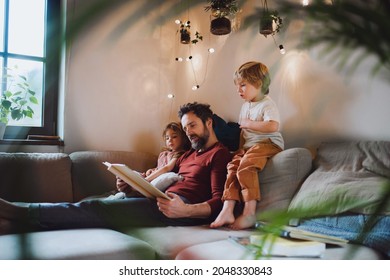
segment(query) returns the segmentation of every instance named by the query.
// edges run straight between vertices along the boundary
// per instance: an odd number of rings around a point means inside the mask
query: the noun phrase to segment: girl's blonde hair
[[[251,84],[257,89],[261,88],[261,92],[264,94],[269,94],[269,88],[271,81],[269,73],[267,66],[259,62],[251,61],[243,64],[236,70],[233,77],[234,79],[234,83],[237,83],[239,81],[244,80]]]

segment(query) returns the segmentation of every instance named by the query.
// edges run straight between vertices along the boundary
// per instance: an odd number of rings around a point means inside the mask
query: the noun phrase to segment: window
[[[0,0],[0,58],[1,70],[0,75],[7,74],[7,78],[2,81],[1,92],[16,86],[17,82],[14,77],[24,76],[30,88],[35,94],[36,102],[29,104],[30,108],[34,111],[32,118],[28,117],[9,121],[4,138],[13,139],[25,139],[28,134],[49,135],[56,135],[56,128],[57,110],[60,48],[61,36],[61,0]]]

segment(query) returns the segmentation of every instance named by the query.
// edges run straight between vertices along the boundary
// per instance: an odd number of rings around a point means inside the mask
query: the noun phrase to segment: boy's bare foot
[[[235,219],[233,212],[234,208],[236,202],[233,200],[226,200],[223,205],[223,207],[221,211],[214,222],[210,224],[211,229],[212,228],[216,228],[221,227],[225,225],[232,225],[230,224],[234,223]]]
[[[243,213],[240,215],[230,227],[231,229],[238,230],[250,228],[254,226],[256,222],[256,209],[257,201],[255,200],[250,200],[246,202],[245,203]]]
[[[221,212],[213,223],[210,224],[211,229],[212,228],[216,228],[221,227],[225,225],[230,225],[234,223],[235,219],[234,215],[231,213],[227,213],[227,211],[224,212],[223,209]]]
[[[245,214],[241,215],[237,218],[235,220],[230,226],[231,229],[238,230],[250,228],[254,226],[256,222],[256,215],[243,215]]]

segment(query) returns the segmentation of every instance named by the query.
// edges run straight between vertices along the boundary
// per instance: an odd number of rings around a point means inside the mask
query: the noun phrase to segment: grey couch
[[[165,259],[241,259],[254,257],[243,248],[229,241],[229,236],[248,236],[254,232],[251,230],[235,231],[224,228],[212,229],[206,226],[178,227],[132,228],[121,232],[109,229],[98,228],[63,230],[4,235],[0,236],[0,259]],[[145,170],[154,166],[158,157],[154,155],[137,152],[105,151],[82,151],[69,154],[59,153],[0,153],[0,197],[14,202],[75,202],[87,197],[104,193],[115,189],[115,179],[102,163],[104,161],[124,163],[136,170]],[[305,148],[292,148],[279,153],[270,160],[264,170],[259,173],[263,198],[258,206],[258,212],[273,209],[287,209],[303,182],[312,170],[312,154]],[[381,254],[365,246],[354,246],[358,248],[353,257],[359,259],[374,259],[381,258]],[[343,259],[346,247],[327,248],[324,259]],[[345,245],[351,247],[355,245]]]

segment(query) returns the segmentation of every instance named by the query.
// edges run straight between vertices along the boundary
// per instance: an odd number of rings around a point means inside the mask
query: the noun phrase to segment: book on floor
[[[316,241],[324,243],[336,245],[340,245],[347,244],[349,241],[345,239],[332,236],[323,234],[316,233],[304,230],[299,229],[295,227],[287,226],[283,226],[281,227],[280,236],[283,237],[296,239],[303,240],[312,241]],[[263,222],[258,221],[256,224],[256,228],[261,229],[262,227],[266,227],[267,224]]]
[[[294,239],[289,239],[277,236],[255,235],[250,235],[249,240],[250,244],[256,246],[262,250],[262,254],[266,256],[273,256],[296,257],[320,257],[325,252],[326,248],[326,244],[321,242],[315,241],[300,240]]]
[[[259,257],[282,257],[313,258],[317,258],[322,256],[326,249],[326,244],[321,242],[313,241],[309,241],[290,239],[285,238],[277,236],[268,235],[262,234],[254,234],[249,236],[243,237],[236,237],[232,236],[228,238],[246,249],[251,252],[255,255]]]
[[[155,198],[159,197],[167,199],[172,199],[164,193],[154,186],[143,177],[137,172],[131,169],[124,164],[111,163],[107,162],[102,163],[107,166],[108,170],[116,176],[120,178],[132,187],[137,191],[143,195],[148,198]]]

